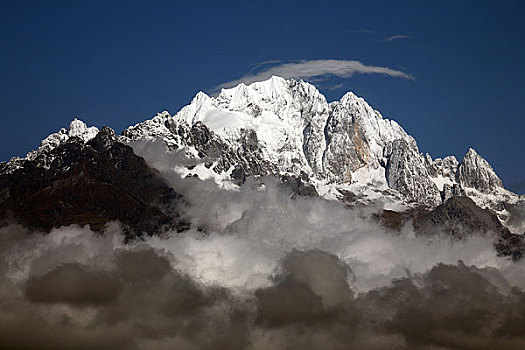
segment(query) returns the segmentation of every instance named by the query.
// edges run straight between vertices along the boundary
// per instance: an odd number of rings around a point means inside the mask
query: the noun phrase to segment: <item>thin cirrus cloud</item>
[[[393,35],[395,36],[391,36],[385,39],[385,41],[389,41],[388,42],[396,40],[404,39],[408,39],[409,37],[410,36],[402,35]]]
[[[249,84],[254,82],[266,80],[274,76],[279,76],[288,79],[292,78],[297,79],[304,79],[330,77],[336,77],[347,78],[357,74],[380,74],[398,78],[414,80],[413,76],[405,72],[387,67],[367,65],[359,61],[353,60],[318,59],[320,60],[304,60],[297,63],[281,63],[270,67],[256,73],[251,72],[238,79],[222,83],[214,88],[214,91],[218,91],[223,88],[229,88],[237,85],[241,83]]]

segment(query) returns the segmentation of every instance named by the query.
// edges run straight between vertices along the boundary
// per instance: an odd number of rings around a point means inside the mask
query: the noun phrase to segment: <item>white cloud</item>
[[[390,41],[388,42],[401,39],[408,39],[409,37],[410,36],[402,35],[396,35],[389,37],[384,40],[386,41]]]
[[[402,71],[386,67],[366,65],[360,61],[352,60],[318,59],[320,60],[306,60],[296,63],[284,63],[276,65],[256,73],[249,73],[238,79],[223,83],[217,86],[215,90],[232,87],[242,83],[249,84],[254,82],[266,80],[275,75],[288,79],[292,78],[297,79],[306,79],[333,76],[348,78],[355,74],[381,74],[404,79],[414,79],[413,76]]]

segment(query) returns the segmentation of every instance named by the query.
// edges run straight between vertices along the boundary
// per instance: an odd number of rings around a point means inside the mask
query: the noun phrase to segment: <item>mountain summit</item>
[[[471,148],[460,162],[453,156],[435,159],[421,153],[414,138],[406,133],[400,125],[392,120],[386,119],[363,99],[348,91],[340,100],[329,103],[314,85],[303,81],[289,80],[274,76],[268,80],[222,90],[216,98],[199,91],[190,103],[173,116],[165,111],[148,120],[128,128],[114,141],[133,146],[151,140],[162,140],[168,152],[177,152],[184,155],[186,160],[174,168],[180,175],[210,179],[225,189],[235,189],[249,177],[276,176],[297,195],[318,195],[329,200],[338,200],[350,205],[376,203],[385,210],[400,212],[411,210],[433,210],[455,196],[468,196],[480,208],[490,210],[512,233],[523,234],[525,226],[516,211],[525,201],[524,196],[515,194],[503,188],[503,184],[488,162]],[[73,142],[90,154],[98,129],[75,119],[67,129],[62,129],[43,140],[38,150],[30,152],[26,158],[14,158],[9,162],[0,165],[0,176],[9,176],[28,165],[50,172],[66,155],[57,150],[68,150],[64,145]]]
[[[506,205],[522,201],[523,197],[504,189],[501,181],[487,161],[471,148],[460,163],[454,156],[434,159],[419,152],[416,141],[395,121],[386,119],[363,99],[348,91],[340,100],[329,103],[316,87],[304,81],[287,80],[274,76],[268,80],[247,85],[242,84],[230,89],[223,89],[217,97],[211,97],[202,92],[198,93],[189,105],[185,106],[173,117],[166,111],[123,132],[122,140],[127,142],[161,137],[170,150],[184,150],[186,156],[197,161],[197,165],[191,169],[180,168],[181,175],[196,175],[202,178],[213,178],[220,184],[239,181],[250,175],[278,174],[308,179],[320,195],[328,199],[349,199],[347,194],[351,193],[352,201],[367,203],[381,201],[386,208],[397,210],[418,206],[433,208],[454,195],[468,195],[477,205],[497,212],[501,220],[506,221],[510,214]]]

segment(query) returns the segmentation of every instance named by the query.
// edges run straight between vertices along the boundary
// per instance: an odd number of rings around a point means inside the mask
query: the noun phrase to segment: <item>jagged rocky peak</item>
[[[457,176],[458,182],[463,188],[473,188],[483,193],[492,193],[503,187],[502,182],[488,162],[477,153],[474,149],[470,148],[458,168]]]
[[[358,183],[365,185],[372,180],[381,190],[388,187],[397,190],[412,201],[420,201],[433,205],[440,201],[439,191],[429,177],[424,158],[419,152],[415,140],[395,122],[384,118],[363,99],[350,92],[346,94],[338,101],[329,104],[324,96],[312,85],[303,81],[288,80],[278,77],[273,77],[268,80],[221,90],[217,97],[211,97],[202,92],[198,93],[189,105],[185,106],[173,118],[166,113],[160,114],[148,121],[134,126],[123,132],[123,137],[130,141],[140,138],[162,137],[171,149],[194,147],[187,154],[209,153],[209,148],[196,142],[188,143],[184,135],[192,135],[188,131],[191,126],[200,123],[210,130],[213,140],[219,140],[231,150],[252,156],[251,165],[256,158],[271,164],[282,174],[291,174],[295,176],[305,173],[314,181],[338,185]],[[247,130],[253,133],[256,145],[251,144],[252,151],[248,153],[243,142]],[[255,167],[265,173],[272,172],[267,165]],[[368,175],[373,173],[373,179]]]
[[[502,182],[488,162],[477,153],[474,149],[470,148],[460,163],[455,157],[449,156],[442,159],[438,158],[434,160],[427,154],[425,162],[428,172],[435,182],[439,189],[443,191],[445,187],[451,188],[474,189],[482,193],[490,194],[498,192],[498,190],[503,188]]]
[[[365,100],[348,91],[340,101],[330,103],[331,108],[325,131],[327,142],[327,146],[324,155],[324,168],[335,176],[335,182],[350,182],[350,174],[363,167],[369,167],[375,169],[385,166],[389,153],[385,152],[385,148],[392,145],[395,140],[402,140],[409,147],[419,153],[415,140],[404,131],[396,122],[383,118],[380,113],[367,104]]]
[[[205,164],[189,171],[183,169],[181,175],[211,177],[219,182],[232,180],[238,185],[247,175],[286,174],[296,177],[306,174],[310,182],[323,197],[335,199],[342,193],[353,192],[359,198],[383,198],[388,195],[401,204],[411,203],[434,207],[452,196],[472,194],[464,188],[472,188],[484,193],[502,184],[487,163],[470,152],[461,163],[453,156],[433,160],[430,156],[421,154],[414,138],[406,133],[398,123],[384,118],[363,99],[348,91],[340,100],[329,103],[314,85],[301,81],[273,77],[268,80],[221,90],[218,96],[211,97],[199,91],[190,103],[173,116],[165,112],[123,131],[122,141],[132,141],[143,138],[161,138],[171,150],[183,150],[188,157]]]
[[[67,129],[63,128],[58,131],[58,132],[51,134],[41,142],[41,146],[36,152],[42,151],[44,150],[48,151],[56,147],[65,141],[72,137],[77,137],[81,138],[85,143],[95,137],[99,130],[95,126],[87,127],[86,123],[76,118],[74,118]]]
[[[106,126],[93,136],[89,134],[90,130],[82,122],[75,120],[70,128],[72,136],[62,130],[57,134],[71,136],[52,149],[40,149],[40,153],[33,159],[24,159],[18,168],[10,172],[0,172],[0,224],[17,222],[36,231],[49,232],[52,228],[71,224],[88,225],[94,230],[103,230],[107,223],[118,220],[123,228],[128,240],[136,235],[161,233],[165,229],[186,230],[188,226],[176,207],[182,200],[181,196],[168,186],[156,171],[151,169],[142,158],[136,155],[132,148],[120,142],[112,129]]]
[[[328,104],[325,97],[312,85],[303,81],[288,80],[278,77],[273,77],[268,80],[247,85],[242,84],[230,89],[223,89],[217,98],[211,98],[200,91],[190,104],[184,108],[174,117],[191,125],[199,121],[232,144],[236,144],[239,129],[251,129],[256,132],[264,156],[277,164],[281,171],[299,174],[303,171],[317,178],[327,178],[334,182],[340,183],[351,182],[351,172],[368,165],[374,168],[379,167],[383,156],[383,149],[386,144],[400,138],[405,140],[410,146],[415,146],[415,141],[395,122],[384,119],[363,100],[352,93],[348,93],[339,101]]]
[[[166,111],[123,131],[121,136],[116,136],[110,128],[89,127],[82,121],[74,119],[68,127],[48,136],[38,150],[30,152],[25,159],[16,158],[7,163],[0,164],[0,174],[10,174],[25,165],[47,171],[63,163],[59,170],[67,171],[70,158],[75,157],[75,150],[104,153],[109,149],[130,151],[117,145],[127,142],[137,155],[147,157],[151,152],[145,152],[149,141],[160,139],[166,149],[186,157],[173,168],[181,177],[196,177],[213,180],[223,188],[232,189],[245,182],[248,176],[274,176],[289,187],[294,194],[307,195],[318,194],[327,199],[340,200],[350,205],[380,202],[386,209],[399,210],[422,207],[433,208],[455,196],[469,196],[479,207],[492,209],[512,232],[523,233],[520,218],[511,209],[520,208],[525,199],[502,188],[502,183],[488,162],[471,149],[460,163],[454,156],[433,159],[428,155],[421,154],[414,138],[407,134],[398,123],[384,118],[362,98],[349,91],[340,100],[328,103],[325,97],[312,85],[306,82],[273,77],[268,80],[222,90],[216,98],[199,91],[190,104],[184,107],[174,116]]]
[[[97,134],[99,130],[95,127],[87,127],[86,123],[76,118],[74,118],[70,124],[67,131],[68,136],[72,137],[77,136],[75,137],[80,137],[85,141],[92,139]]]
[[[305,170],[309,172],[322,170],[322,152],[325,147],[324,128],[329,111],[329,106],[324,96],[312,85],[303,81],[288,80],[278,77],[273,77],[269,80],[248,85],[242,84],[230,89],[223,89],[217,97],[210,97],[201,92],[196,95],[191,104],[183,108],[173,119],[183,121],[190,125],[201,122],[234,148],[238,148],[241,130],[253,130],[256,134],[264,157],[278,165],[282,170],[291,171],[298,174]]]
[[[435,206],[441,202],[440,191],[430,177],[423,158],[415,144],[409,144],[405,139],[397,139],[387,144],[384,151],[387,161],[385,168],[389,187],[397,190],[408,199],[412,201],[431,206]]]
[[[434,161],[429,154],[426,154],[425,159],[426,166],[429,172],[429,175],[435,178],[441,177],[442,178],[447,179],[451,182],[455,181],[456,174],[459,163],[454,156],[448,156],[442,159],[437,157]]]
[[[94,138],[100,130],[93,126],[89,127],[82,121],[74,117],[68,128],[62,128],[57,132],[51,134],[41,141],[41,143],[38,149],[29,152],[24,158],[14,157],[4,165],[0,167],[0,173],[11,173],[20,167],[27,160],[38,160],[39,166],[44,168],[48,168],[55,157],[49,152],[72,138],[78,138],[85,143]]]
[[[116,134],[114,130],[107,126],[103,126],[101,130],[88,142],[93,147],[98,150],[109,149],[116,141],[117,143],[117,138]]]

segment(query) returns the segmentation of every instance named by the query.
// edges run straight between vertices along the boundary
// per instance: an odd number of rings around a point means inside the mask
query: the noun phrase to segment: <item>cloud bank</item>
[[[76,225],[54,229],[46,236],[15,225],[0,227],[0,348],[19,349],[250,349],[523,349],[525,345],[525,263],[497,257],[490,238],[475,236],[459,241],[443,236],[417,237],[409,225],[400,232],[388,231],[371,217],[379,208],[353,208],[316,198],[290,198],[290,192],[271,178],[262,179],[264,187],[252,178],[237,191],[224,191],[211,182],[192,178],[182,179],[172,170],[181,155],[161,153],[154,142],[134,149],[155,165],[169,183],[187,199],[184,209],[194,228],[182,233],[171,232],[123,244],[124,236],[117,222],[109,225],[102,235]]]
[[[359,61],[351,60],[320,59],[318,60],[306,60],[296,63],[282,63],[271,67],[257,73],[250,73],[238,79],[220,84],[214,90],[218,91],[223,88],[229,88],[237,85],[241,83],[249,84],[254,82],[266,80],[274,76],[280,76],[286,79],[294,78],[295,79],[305,79],[327,77],[332,76],[346,78],[350,77],[355,74],[378,74],[405,79],[414,79],[413,76],[402,71],[386,67],[367,65]]]

